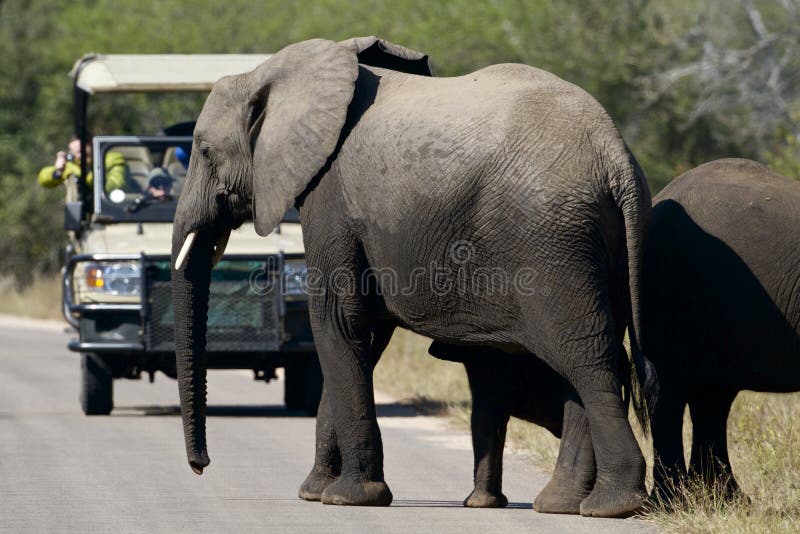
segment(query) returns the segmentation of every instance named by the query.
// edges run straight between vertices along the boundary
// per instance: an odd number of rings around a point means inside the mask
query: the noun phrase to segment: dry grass
[[[471,400],[466,373],[462,364],[439,360],[428,355],[427,350],[431,341],[406,330],[398,329],[375,371],[375,387],[405,401],[412,402],[423,410],[443,413],[451,417],[454,424],[469,431]],[[537,464],[550,468],[555,464],[559,442],[546,430],[522,421],[512,418],[507,435],[507,440],[510,447],[531,455]],[[465,465],[463,469],[472,470],[472,465]]]
[[[654,506],[643,518],[668,532],[716,532],[728,534],[759,532],[800,532],[800,423],[800,394],[765,394],[742,392],[734,403],[728,423],[730,456],[737,479],[750,500],[726,504],[718,494],[709,494],[694,487],[684,488],[684,505],[669,510],[664,506]],[[415,403],[423,409],[436,409],[450,416],[456,426],[469,430],[470,397],[465,371],[461,364],[437,360],[427,354],[428,340],[407,331],[398,330],[375,372],[376,388]],[[510,448],[530,454],[534,462],[545,469],[552,469],[557,455],[558,441],[545,430],[513,418],[507,432]],[[688,452],[692,425],[687,413],[684,436]],[[641,435],[637,435],[645,451],[651,452],[651,446]],[[652,455],[648,454],[647,460],[652,465]],[[473,466],[465,464],[464,469],[469,470]]]
[[[726,503],[719,491],[708,493],[692,482],[678,490],[683,502],[672,510],[662,504],[653,508],[647,515],[647,519],[665,530],[676,532],[706,532],[732,534],[758,532],[796,533],[800,531],[800,455],[796,446],[800,441],[800,426],[797,421],[800,410],[800,394],[770,394],[743,392],[737,398],[732,409],[728,424],[729,449],[732,467],[738,482],[749,499]],[[691,422],[686,414],[684,441],[688,450]]]
[[[22,289],[18,289],[11,278],[0,278],[0,314],[43,319],[62,319],[61,308],[61,281],[58,275],[44,276],[36,275],[30,283]]]

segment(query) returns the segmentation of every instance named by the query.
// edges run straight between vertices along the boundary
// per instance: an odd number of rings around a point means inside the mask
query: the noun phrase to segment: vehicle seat
[[[153,167],[151,155],[149,149],[143,146],[118,146],[111,149],[120,153],[125,157],[128,170],[128,174],[126,177],[127,184],[126,185],[130,192],[143,193],[147,190],[148,184],[148,176]]]
[[[187,174],[187,170],[177,156],[176,151],[176,147],[168,147],[165,152],[162,165],[167,171],[170,176],[174,179],[173,185],[171,193],[176,198],[180,195]]]
[[[179,196],[183,187],[187,173],[187,170],[180,161],[174,161],[167,166],[166,169],[168,173],[173,179],[172,195],[176,198]]]

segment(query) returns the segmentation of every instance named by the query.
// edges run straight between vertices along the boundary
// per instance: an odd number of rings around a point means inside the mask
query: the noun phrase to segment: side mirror
[[[68,231],[81,231],[81,223],[83,207],[83,203],[79,201],[75,202],[66,202],[64,214],[64,229]]]

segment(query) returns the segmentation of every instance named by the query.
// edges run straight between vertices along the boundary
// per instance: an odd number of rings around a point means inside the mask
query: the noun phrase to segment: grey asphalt
[[[506,453],[504,487],[511,504],[505,509],[479,510],[462,508],[461,502],[471,489],[472,458],[468,434],[451,429],[440,418],[417,415],[411,408],[387,401],[378,404],[385,451],[385,475],[395,497],[389,508],[337,507],[302,501],[296,497],[297,489],[313,462],[314,420],[284,410],[281,382],[255,382],[250,373],[239,371],[209,372],[209,450],[213,463],[200,478],[192,473],[185,460],[175,381],[159,374],[155,381],[115,381],[115,409],[109,417],[84,417],[78,405],[79,359],[65,348],[69,336],[59,324],[0,318],[0,532],[404,532],[615,532],[645,532],[654,530],[637,519],[611,520],[537,514],[529,503],[547,481],[547,474],[536,469],[523,456]]]

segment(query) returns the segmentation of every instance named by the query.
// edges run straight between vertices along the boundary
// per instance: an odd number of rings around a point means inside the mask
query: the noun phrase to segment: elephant
[[[642,342],[659,376],[660,390],[652,421],[654,451],[658,464],[654,474],[656,492],[668,501],[676,497],[675,488],[690,473],[707,486],[719,488],[728,499],[742,495],[729,465],[726,425],[731,405],[739,391],[785,392],[800,391],[800,272],[797,268],[800,248],[800,184],[753,161],[742,159],[722,159],[698,166],[673,180],[654,200],[651,230],[645,250],[642,319],[647,333]],[[691,455],[688,471],[685,465],[682,432],[685,408],[688,404],[693,425]]]
[[[371,36],[339,42],[315,39],[288,45],[249,73],[223,78],[214,86],[197,120],[189,169],[173,222],[172,271],[178,381],[188,461],[195,474],[207,467],[205,330],[210,270],[224,250],[229,234],[251,215],[258,234],[267,236],[292,204],[299,210],[309,271],[309,311],[325,383],[317,417],[315,463],[299,491],[301,498],[330,504],[389,505],[393,497],[383,475],[383,449],[375,412],[371,373],[398,325],[447,345],[491,347],[510,353],[536,354],[576,391],[590,426],[598,480],[578,508],[583,515],[612,517],[631,513],[645,500],[644,459],[628,423],[617,362],[623,356],[622,333],[628,325],[639,392],[633,399],[643,422],[658,379],[640,348],[639,294],[643,242],[650,210],[650,194],[644,174],[605,110],[588,93],[548,72],[518,64],[494,65],[460,77],[432,77],[427,56]]]

